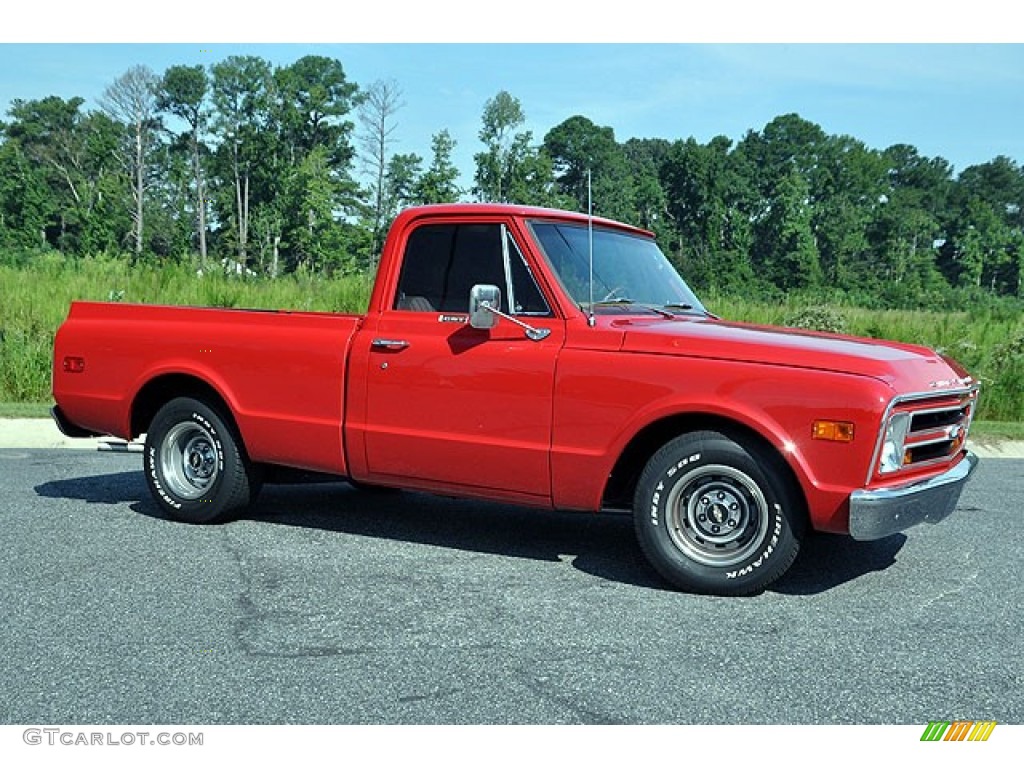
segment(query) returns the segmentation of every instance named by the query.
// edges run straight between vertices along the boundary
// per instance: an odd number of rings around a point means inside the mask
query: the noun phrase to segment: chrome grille
[[[913,412],[911,432],[919,432],[951,426],[964,423],[965,419],[969,417],[969,406],[963,406],[920,412]]]
[[[940,406],[926,403],[907,404],[906,409],[911,415],[910,428],[904,443],[904,469],[950,461],[958,455],[967,438],[974,407],[976,393],[959,397],[957,402]]]

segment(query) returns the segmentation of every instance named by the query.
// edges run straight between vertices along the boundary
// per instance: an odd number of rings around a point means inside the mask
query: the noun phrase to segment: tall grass
[[[367,307],[370,286],[365,276],[325,278],[305,272],[274,279],[230,276],[216,271],[198,275],[194,267],[179,263],[163,265],[144,263],[133,265],[121,258],[65,259],[54,253],[34,259],[29,266],[0,266],[0,402],[50,402],[52,341],[73,300],[117,301],[135,303],[362,313]]]
[[[199,277],[189,264],[134,264],[118,258],[66,259],[54,253],[23,263],[0,265],[0,402],[50,402],[50,368],[54,334],[74,299],[181,305],[362,313],[366,310],[371,284],[366,276],[326,278],[305,272],[275,279],[231,276],[209,272]],[[812,298],[791,297],[776,303],[751,301],[737,296],[710,296],[706,302],[712,312],[732,320],[839,331],[872,338],[897,340],[932,347],[958,360],[984,383],[978,417],[995,421],[1024,422],[1024,312],[985,307],[975,312],[938,312],[907,310],[878,310],[835,304],[817,306]]]
[[[929,347],[956,360],[983,383],[978,417],[986,420],[1024,422],[1024,314],[999,307],[984,307],[975,312],[961,311],[885,310],[839,305],[820,306],[807,298],[792,298],[777,304],[752,303],[736,297],[718,296],[708,302],[709,310],[727,319],[761,324],[802,327],[839,332],[862,337],[891,340]]]

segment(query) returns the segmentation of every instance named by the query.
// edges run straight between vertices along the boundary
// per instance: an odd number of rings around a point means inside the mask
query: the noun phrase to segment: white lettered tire
[[[200,400],[183,397],[169,401],[158,411],[148,429],[144,452],[144,466],[146,478],[154,499],[169,516],[179,521],[198,524],[222,522],[246,507],[254,500],[259,488],[257,477],[234,430],[216,410]]]
[[[745,444],[713,430],[685,434],[667,443],[650,459],[639,480],[634,501],[634,522],[639,545],[652,566],[671,584],[686,591],[719,595],[745,595],[760,592],[787,571],[798,554],[806,517],[802,500],[779,457],[752,444]]]

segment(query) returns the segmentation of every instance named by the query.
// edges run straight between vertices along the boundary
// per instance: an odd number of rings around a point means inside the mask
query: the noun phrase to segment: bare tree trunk
[[[142,254],[144,238],[144,213],[143,209],[145,189],[145,181],[144,134],[142,122],[138,121],[135,127],[135,195],[136,209],[135,218],[136,222],[135,243],[135,254],[137,258]]]
[[[193,156],[193,164],[196,186],[197,225],[201,266],[205,267],[207,257],[205,199],[205,189],[200,157],[197,131],[194,129],[192,142]]]
[[[249,217],[249,175],[242,175],[236,161],[235,171],[236,208],[238,219],[238,259],[243,266],[247,265],[247,248]]]
[[[247,267],[248,263],[248,252],[247,250],[248,240],[250,200],[249,184],[250,180],[247,173],[244,178],[243,210],[240,225],[240,259],[243,269]]]
[[[403,105],[401,89],[395,81],[376,81],[366,90],[365,99],[358,114],[362,129],[359,143],[362,149],[362,160],[367,173],[372,177],[371,190],[373,201],[372,239],[369,264],[371,272],[375,272],[377,256],[382,248],[385,222],[392,214],[392,203],[387,187],[387,172],[390,146],[395,140],[392,135],[397,126],[393,121],[394,116]]]
[[[240,259],[244,252],[243,237],[243,210],[242,201],[241,178],[238,167],[236,157],[234,171],[234,182],[236,197],[236,209],[238,232],[238,253]]]
[[[151,134],[155,126],[157,76],[146,66],[137,66],[130,69],[105,90],[101,102],[104,109],[110,116],[133,131],[131,149],[126,153],[129,176],[132,180],[132,194],[134,205],[132,212],[134,223],[134,252],[137,257],[142,253],[144,241],[144,206],[146,189],[147,153]]]

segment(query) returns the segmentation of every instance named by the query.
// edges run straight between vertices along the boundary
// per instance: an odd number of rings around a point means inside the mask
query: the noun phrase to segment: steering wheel
[[[625,285],[619,285],[614,288],[605,295],[600,301],[605,302],[611,301],[617,298],[626,298],[623,296],[618,295],[625,290]]]

